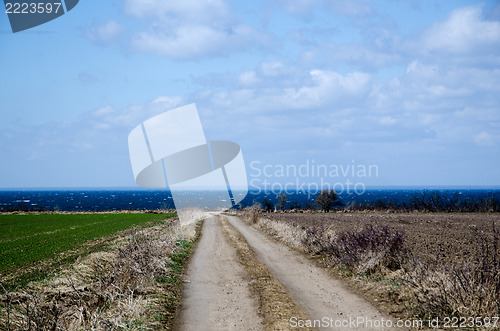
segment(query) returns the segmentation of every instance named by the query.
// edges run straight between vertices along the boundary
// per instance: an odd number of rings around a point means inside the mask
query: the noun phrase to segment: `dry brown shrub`
[[[262,211],[262,207],[260,203],[255,202],[252,206],[243,209],[241,215],[243,219],[252,224],[256,224],[258,222],[260,215]]]

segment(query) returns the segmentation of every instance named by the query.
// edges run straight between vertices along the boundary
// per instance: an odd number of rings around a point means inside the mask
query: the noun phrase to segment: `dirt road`
[[[349,291],[338,281],[332,278],[323,270],[313,265],[306,257],[295,251],[270,239],[232,215],[208,218],[204,223],[200,240],[189,265],[183,297],[175,328],[181,330],[249,330],[298,329],[301,324],[318,320],[316,326],[308,329],[329,329],[346,330],[350,329],[381,330],[388,329],[380,326],[389,319],[366,301]],[[254,265],[259,265],[268,272],[269,276],[262,285],[256,286],[262,276],[252,279]],[[266,307],[286,304],[283,314],[269,314]],[[248,246],[253,256],[241,256],[240,244]],[[266,295],[266,291],[281,291],[277,287],[283,288],[284,294]],[[274,318],[283,321],[269,321]],[[249,263],[254,257],[256,262]],[[291,301],[288,303],[275,301]]]
[[[259,305],[256,297],[250,290],[249,279],[239,262],[234,248],[229,245],[216,216],[212,216],[204,221],[201,237],[188,267],[179,316],[173,328],[181,330],[259,330],[263,328],[262,320],[258,314]]]

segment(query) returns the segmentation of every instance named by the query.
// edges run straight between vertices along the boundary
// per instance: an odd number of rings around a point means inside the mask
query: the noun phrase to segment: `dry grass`
[[[403,276],[406,283],[413,289],[411,298],[418,303],[415,310],[419,316],[427,318],[431,317],[431,313],[448,316],[500,316],[500,233],[493,223],[491,236],[479,232],[475,228],[475,238],[472,244],[475,248],[472,254],[466,258],[444,259],[438,255],[433,259],[420,259],[414,255],[403,268],[405,272]]]
[[[131,230],[128,236],[116,240],[112,248],[106,251],[96,252],[77,260],[74,264],[65,267],[60,275],[51,279],[30,284],[21,291],[15,292],[4,291],[0,297],[0,329],[5,330],[135,330],[158,329],[162,327],[160,316],[164,307],[164,289],[156,279],[168,276],[171,272],[171,258],[180,248],[179,241],[192,241],[196,235],[195,224],[181,226],[179,220],[148,228]]]
[[[297,228],[289,224],[271,221],[271,220],[264,218],[260,218],[253,224],[256,224],[267,233],[277,238],[289,246],[298,249],[306,250],[305,249],[304,241],[305,242],[307,238],[307,231],[304,229]]]
[[[255,204],[251,206],[244,209],[243,208],[242,214],[244,219],[245,219],[252,224],[254,224],[258,222],[260,218],[260,214],[262,210],[261,205],[258,203],[253,203]]]
[[[183,226],[192,224],[201,219],[205,217],[205,213],[202,209],[193,207],[189,207],[191,208],[185,208],[177,211],[180,221],[181,225]]]

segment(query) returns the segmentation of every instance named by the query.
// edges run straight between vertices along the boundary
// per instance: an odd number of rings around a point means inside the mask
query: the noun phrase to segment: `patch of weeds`
[[[385,278],[383,274],[379,273],[372,274],[366,273],[362,275],[368,280],[374,282],[379,283],[385,280]]]
[[[396,287],[401,287],[403,284],[401,279],[393,278],[389,278],[384,281],[389,285]]]

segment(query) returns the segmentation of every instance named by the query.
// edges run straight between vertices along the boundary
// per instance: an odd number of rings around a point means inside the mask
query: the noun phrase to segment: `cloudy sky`
[[[241,145],[250,178],[263,166],[317,164],[343,166],[352,165],[377,165],[379,175],[361,179],[368,185],[500,185],[500,6],[497,1],[442,0],[438,1],[358,0],[279,0],[257,1],[216,0],[116,0],[96,1],[82,0],[72,11],[49,23],[15,34],[11,32],[6,14],[0,13],[0,188],[33,187],[129,187],[135,185],[128,154],[127,135],[134,127],[151,116],[182,105],[196,103],[208,140],[233,140]]]

